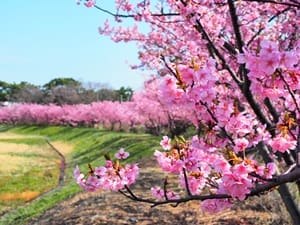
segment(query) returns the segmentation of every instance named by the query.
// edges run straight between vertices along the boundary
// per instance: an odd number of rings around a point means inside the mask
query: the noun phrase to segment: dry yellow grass
[[[65,156],[67,156],[72,151],[74,146],[73,145],[58,141],[54,141],[56,142],[51,142],[52,145],[57,149]]]
[[[1,132],[0,135],[0,140],[3,139],[14,139],[23,138],[27,137],[25,138],[36,137],[40,137],[38,136],[22,135],[9,132]]]
[[[57,158],[57,154],[52,150],[50,146],[46,145],[41,148],[41,147],[33,145],[19,144],[13,143],[1,142],[1,139],[14,139],[27,138],[32,136],[19,135],[12,133],[6,132],[4,133],[0,133],[0,162],[4,162],[0,164],[0,174],[8,174],[17,170],[21,171],[26,172],[26,168],[29,168],[35,166],[43,166],[47,165],[47,167],[51,167],[55,166],[58,162],[53,158]],[[73,147],[72,145],[57,141],[52,143],[53,146],[59,150],[62,154],[66,156],[72,151]],[[34,154],[37,157],[26,157],[26,155]]]
[[[8,173],[13,172],[17,170],[24,170],[25,168],[29,168],[33,166],[38,166],[45,165],[52,167],[55,163],[51,157],[56,157],[56,155],[47,145],[42,148],[35,146],[29,146],[25,144],[5,143],[0,143],[0,163],[0,173]],[[30,155],[35,153],[36,157],[26,157],[26,154]]]
[[[65,143],[60,141],[51,142],[51,144],[55,147],[64,155],[65,155],[69,154],[72,150],[74,146],[70,144]],[[38,136],[21,135],[17,134],[8,132],[3,132],[5,133],[0,133],[0,140],[3,139],[16,139],[25,138],[40,137]],[[27,145],[18,144],[18,148],[15,148],[16,147],[12,145],[10,146],[14,148],[14,151],[18,150],[23,151],[26,145],[28,147]],[[0,146],[0,153],[1,155],[1,150],[4,151],[2,150],[6,149]],[[1,146],[1,142],[0,144]]]
[[[8,201],[21,200],[26,201],[26,202],[31,200],[37,197],[40,193],[35,191],[23,191],[25,192],[17,193],[6,193],[0,194],[0,201]]]

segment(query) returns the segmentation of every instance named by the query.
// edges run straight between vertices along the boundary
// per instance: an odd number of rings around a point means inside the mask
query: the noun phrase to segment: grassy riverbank
[[[159,138],[144,134],[138,134],[117,132],[113,132],[90,128],[52,127],[26,126],[10,127],[0,126],[0,158],[2,162],[0,178],[0,185],[6,187],[0,193],[0,215],[2,209],[2,215],[0,220],[0,224],[23,224],[27,221],[43,213],[48,209],[64,199],[68,198],[81,191],[72,178],[73,171],[75,166],[79,165],[83,171],[87,170],[87,163],[91,163],[96,166],[101,164],[104,161],[103,154],[108,153],[112,155],[122,147],[131,153],[130,161],[135,161],[141,158],[151,155],[156,148],[158,148]],[[59,158],[46,142],[47,140],[64,155],[66,162],[64,185],[57,186],[59,173]],[[7,209],[11,210],[7,213],[3,214]],[[1,202],[1,195],[3,200],[7,200]]]

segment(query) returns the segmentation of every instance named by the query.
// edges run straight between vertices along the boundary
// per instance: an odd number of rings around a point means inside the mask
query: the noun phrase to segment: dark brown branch
[[[263,181],[270,182],[276,182],[277,179],[275,178],[265,178],[254,172],[253,172],[249,174],[251,176],[259,179]]]
[[[289,11],[291,7],[289,6],[287,7],[283,10],[278,12],[270,18],[269,19],[267,22],[269,23],[271,22],[282,14],[288,11],[288,9]],[[259,28],[259,29],[250,39],[247,43],[246,46],[249,46],[255,39],[255,38],[259,36],[264,29],[265,31],[265,28]]]
[[[250,90],[251,81],[249,79],[245,73],[244,77],[245,81],[242,90],[242,92],[247,100],[251,107],[258,119],[261,123],[267,126],[267,129],[273,137],[275,134],[275,125],[269,121],[269,120],[264,114],[261,109],[259,104],[256,102],[252,93]]]
[[[254,41],[256,37],[258,37],[265,28],[259,28],[259,29],[250,39],[246,44],[246,46],[248,46]]]
[[[298,124],[298,131],[297,138],[296,153],[296,163],[297,167],[300,167],[300,129]],[[299,184],[298,186],[300,187]],[[299,189],[300,191],[300,188]]]
[[[236,9],[233,0],[228,0],[229,12],[230,12],[231,20],[233,28],[235,35],[235,36],[237,47],[240,53],[243,53],[243,49],[242,49],[244,44],[243,42],[241,33],[239,27],[238,21],[238,17],[236,13]]]
[[[242,83],[241,81],[235,74],[231,69],[227,63],[224,57],[218,50],[215,46],[214,44],[205,30],[203,26],[199,20],[197,18],[195,28],[198,32],[202,34],[202,37],[209,43],[207,43],[209,48],[220,60],[222,65],[229,73],[235,82],[236,82],[240,87]]]
[[[295,3],[291,2],[284,2],[280,1],[280,2],[273,0],[244,0],[242,1],[251,2],[266,3],[270,3],[279,5],[283,5],[293,7],[300,8],[300,3],[294,2]]]
[[[280,70],[279,72],[279,75],[281,79],[284,83],[288,91],[292,98],[296,108],[299,114],[300,114],[300,109],[294,94],[289,85],[282,74]]]
[[[119,190],[118,192],[123,195],[123,196],[132,200],[135,200],[135,198],[130,195],[129,195],[125,192],[123,190]]]
[[[164,181],[163,189],[164,191],[164,196],[167,202],[169,200],[167,194],[167,189],[168,181],[168,177],[166,177]]]
[[[273,118],[273,123],[275,123],[276,124],[279,120],[279,115],[272,103],[269,98],[265,98],[264,101],[264,103],[268,109],[268,110],[272,116]]]
[[[205,102],[200,101],[200,104],[204,106],[211,117],[215,122],[216,123],[218,124],[219,123],[217,118],[216,118],[211,110],[207,105]],[[235,143],[233,139],[228,133],[224,127],[220,127],[220,128],[228,139],[229,139],[232,144],[235,145]]]
[[[143,15],[138,13],[136,14],[127,14],[129,15],[114,13],[108,10],[104,9],[101,7],[97,5],[94,5],[94,9],[95,8],[109,15],[114,17],[127,18],[133,18],[137,16],[141,16]],[[154,13],[152,14],[151,15],[151,16],[156,17],[167,17],[176,16],[180,16],[180,14],[178,13]]]
[[[185,184],[188,196],[191,196],[192,195],[190,189],[188,180],[187,175],[186,169],[184,168],[183,167],[183,172],[184,176]]]
[[[232,198],[230,195],[226,194],[221,194],[199,195],[193,195],[185,197],[178,199],[169,199],[161,201],[139,197],[133,194],[131,195],[123,195],[133,200],[140,202],[148,203],[152,205],[151,207],[156,207],[154,206],[169,204],[174,203],[178,204],[183,203],[190,201],[201,201],[209,199],[221,199]],[[251,196],[254,196],[262,194],[269,191],[278,186],[286,183],[293,182],[297,181],[300,177],[300,167],[294,167],[296,168],[289,173],[277,176],[275,180],[273,181],[267,182],[263,184],[259,184],[252,188],[249,194],[246,195],[247,198]]]
[[[170,67],[166,61],[165,57],[162,55],[161,54],[161,58],[163,62],[166,67],[171,73],[175,78],[177,76],[175,71]]]

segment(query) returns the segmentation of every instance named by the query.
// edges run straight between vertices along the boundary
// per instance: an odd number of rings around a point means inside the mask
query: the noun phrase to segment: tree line
[[[92,102],[109,100],[110,101],[130,101],[133,94],[132,88],[128,87],[121,87],[118,89],[114,89],[110,87],[106,84],[101,83],[91,82],[84,83],[79,81],[72,78],[56,78],[51,80],[47,83],[40,86],[32,84],[28,82],[23,81],[19,83],[10,83],[0,80],[0,102],[30,103],[45,104],[55,104],[59,105],[70,104],[78,104],[83,103],[88,104]]]

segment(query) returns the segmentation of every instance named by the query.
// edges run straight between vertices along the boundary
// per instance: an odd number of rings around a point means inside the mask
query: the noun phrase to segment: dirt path
[[[64,154],[51,143],[50,142],[50,141],[46,139],[46,142],[57,155],[59,156],[60,160],[59,169],[60,171],[58,183],[58,186],[62,186],[64,183],[65,172],[66,164],[66,159],[64,155]]]
[[[81,225],[157,225],[196,225],[200,224],[211,225],[217,225],[221,224],[226,225],[265,225],[269,224],[276,225],[280,225],[289,224],[279,214],[273,213],[268,209],[263,207],[261,201],[267,201],[267,199],[254,200],[248,205],[242,205],[234,207],[234,209],[213,215],[201,212],[199,202],[189,202],[174,208],[170,206],[161,206],[152,208],[148,205],[143,203],[133,202],[114,192],[104,192],[92,193],[82,192],[48,210],[45,214],[27,224],[28,225],[39,225],[43,224],[48,225],[72,225],[76,224]],[[149,195],[145,191],[149,190],[151,185],[155,184],[159,181],[163,180],[164,174],[159,172],[158,179],[153,178],[153,174],[152,161],[140,163],[147,167],[141,171],[140,180],[134,187],[136,195]],[[154,174],[157,175],[157,170]]]

